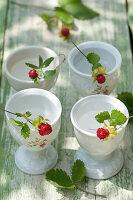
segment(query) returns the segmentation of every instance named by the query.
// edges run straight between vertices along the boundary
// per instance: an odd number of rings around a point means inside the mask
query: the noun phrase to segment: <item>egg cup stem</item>
[[[75,161],[79,159],[83,161],[85,165],[86,169],[86,176],[90,178],[97,179],[106,179],[111,177],[115,175],[119,172],[123,165],[124,160],[123,155],[120,149],[118,148],[113,152],[106,157],[100,157],[100,158],[89,155],[87,151],[80,147],[78,151],[76,153],[74,159]]]
[[[40,151],[31,151],[23,146],[20,146],[16,152],[15,155],[15,162],[18,168],[22,171],[29,174],[41,174],[45,173],[49,170],[54,167],[57,161],[58,157],[58,155],[56,149],[51,145],[50,144],[47,148]]]

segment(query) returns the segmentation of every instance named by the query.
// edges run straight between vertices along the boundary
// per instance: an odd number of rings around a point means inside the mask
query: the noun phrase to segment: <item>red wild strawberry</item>
[[[98,128],[97,131],[97,138],[98,136],[100,140],[103,139],[104,139],[109,136],[109,131],[106,129],[102,128]]]
[[[48,135],[52,132],[52,128],[50,124],[46,123],[47,124],[41,123],[39,127],[39,133],[41,136]]]
[[[69,28],[62,28],[61,31],[61,35],[67,38],[68,37],[70,33]]]
[[[104,75],[101,74],[97,76],[97,79],[96,79],[99,84],[100,84],[104,83],[106,79]]]
[[[38,75],[38,74],[36,70],[34,69],[33,69],[29,71],[29,77],[33,79],[34,79],[39,76]]]

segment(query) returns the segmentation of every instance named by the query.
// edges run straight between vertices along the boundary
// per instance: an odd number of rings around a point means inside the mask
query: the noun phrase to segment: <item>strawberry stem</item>
[[[23,115],[23,116],[28,122],[32,124],[31,120],[32,121],[34,120],[29,119],[24,113]]]
[[[80,51],[83,56],[87,59],[87,56],[80,50],[76,44],[72,41],[72,42],[76,48]]]
[[[4,111],[17,116],[17,114],[10,111],[4,109],[0,107],[0,110]],[[31,120],[24,114],[23,115],[23,116],[28,122],[32,124]]]
[[[2,108],[0,108],[0,110],[7,112],[11,114],[15,115],[17,114],[10,111],[8,111]]]
[[[127,119],[133,118],[133,114],[131,117],[130,115]]]
[[[105,198],[107,197],[104,195],[98,194],[91,192],[87,191],[83,189],[79,186],[75,185],[77,186],[75,187],[81,191],[94,196],[97,196]]]

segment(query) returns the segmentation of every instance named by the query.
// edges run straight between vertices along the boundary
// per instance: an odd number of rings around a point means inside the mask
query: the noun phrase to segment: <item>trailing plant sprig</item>
[[[81,50],[72,40],[72,42],[74,45],[78,50],[87,60],[91,65],[92,63],[92,76],[94,80],[94,82],[97,81],[99,85],[100,84],[103,84],[106,80],[105,74],[106,75],[108,74],[104,71],[106,71],[106,67],[103,67],[101,63],[99,62],[100,60],[100,56],[97,54],[93,52],[89,53],[86,56],[82,50],[81,52]]]
[[[35,82],[33,83],[38,83],[38,80],[43,78],[45,80],[50,80],[56,73],[56,69],[52,70],[45,70],[45,71],[44,73],[43,68],[47,68],[51,63],[54,59],[54,57],[49,57],[48,59],[44,60],[43,59],[40,55],[39,58],[39,63],[37,67],[36,65],[29,63],[24,63],[29,67],[33,69],[29,71],[29,77]],[[59,54],[59,56],[63,56],[63,58],[61,62],[59,63],[59,67],[65,60],[65,55],[63,54]]]
[[[99,194],[90,192],[83,189],[78,185],[84,180],[85,176],[85,168],[84,163],[80,160],[76,160],[72,168],[72,175],[70,179],[70,177],[66,172],[61,169],[52,169],[46,173],[46,179],[52,184],[58,188],[64,188],[74,190],[72,189],[77,189],[88,194],[94,195],[105,198],[107,197],[104,195]]]
[[[111,113],[110,115],[108,111],[101,112],[95,116],[95,119],[100,123],[104,123],[104,124],[103,128],[98,128],[97,131],[97,138],[98,136],[100,140],[104,140],[105,141],[109,139],[113,139],[117,134],[117,130],[118,130],[117,126],[119,125],[120,126],[124,124],[128,119],[133,117],[133,116],[131,116],[128,118],[121,112],[119,110],[115,109],[111,111]],[[108,121],[108,125],[107,123]]]
[[[84,5],[81,1],[82,0],[75,0],[73,1],[69,0],[61,1],[63,0],[58,0],[59,7],[54,7],[50,14],[44,13],[39,16],[43,19],[42,20],[47,24],[48,29],[50,29],[51,30],[53,26],[57,27],[59,30],[59,36],[65,39],[69,38],[71,36],[70,31],[71,30],[75,28],[74,19],[76,18],[82,20],[86,20],[91,19],[95,17],[99,16],[99,14],[93,10]]]
[[[14,4],[21,7],[30,8],[32,9],[37,8],[42,10],[43,9],[46,11],[38,16],[47,24],[48,29],[50,30],[54,27],[56,27],[60,30],[58,35],[64,39],[65,39],[69,38],[71,34],[70,35],[70,30],[75,28],[75,24],[74,23],[76,18],[80,20],[85,20],[92,19],[95,17],[99,16],[99,13],[84,5],[81,0],[68,0],[62,1],[64,0],[58,0],[58,2],[59,6],[52,9],[51,9],[47,7],[30,4],[25,4],[21,3],[11,0],[10,3]]]
[[[43,68],[47,68],[51,63],[54,59],[54,57],[49,57],[48,59],[44,60],[43,59],[40,55],[39,58],[39,66],[37,66],[33,64],[29,63],[24,63],[29,67],[33,69],[29,71],[29,77],[35,82],[33,83],[38,83],[38,79],[44,78],[45,80],[49,80],[55,75],[56,71],[56,69],[54,70],[47,70],[44,72],[43,73]]]
[[[29,138],[30,134],[30,128],[28,124],[29,123],[36,129],[34,130],[38,130],[39,135],[44,136],[44,135],[48,135],[52,132],[52,128],[50,124],[48,122],[49,120],[47,118],[45,119],[40,115],[36,118],[32,120],[33,119],[29,118],[32,114],[30,111],[26,111],[24,114],[20,113],[16,113],[6,110],[2,108],[0,108],[0,110],[2,110],[16,116],[16,118],[22,118],[26,121],[25,122],[21,121],[18,119],[17,120],[13,118],[9,118],[10,123],[11,123],[16,126],[21,127],[21,134],[25,139],[28,138]]]

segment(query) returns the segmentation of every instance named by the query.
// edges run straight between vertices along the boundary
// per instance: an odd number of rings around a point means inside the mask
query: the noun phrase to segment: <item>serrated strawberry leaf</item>
[[[127,118],[124,114],[117,110],[112,110],[111,115],[109,120],[110,126],[121,125],[125,123],[127,119]]]
[[[76,160],[73,166],[72,171],[72,179],[75,184],[81,181],[82,181],[85,176],[85,168],[84,163],[80,160]]]
[[[99,15],[98,13],[82,4],[81,0],[59,0],[59,3],[64,9],[65,10],[76,18],[84,20],[89,19],[91,19]]]
[[[76,187],[75,184],[74,185],[70,178],[67,174],[66,172],[61,169],[53,169],[49,171],[46,173],[46,179],[56,186],[56,187],[67,188],[74,188]]]
[[[50,57],[44,61],[43,66],[45,68],[49,66],[54,59],[54,57]]]
[[[9,121],[14,125],[20,127],[22,127],[24,123],[16,120],[12,118],[10,118]]]
[[[100,63],[97,63],[93,65],[92,70],[93,71],[99,67],[102,66]]]
[[[60,7],[55,7],[55,9],[54,9],[56,13],[56,17],[64,23],[69,25],[73,23],[74,22],[74,18],[66,11],[62,8]]]
[[[99,55],[98,55],[94,53],[89,53],[86,57],[89,62],[94,65],[94,64],[98,63],[100,59]]]
[[[118,94],[117,98],[125,104],[129,112],[129,115],[132,116],[133,114],[133,94],[129,92],[123,92],[119,94]],[[133,122],[133,118],[131,118],[130,117],[129,122]]]
[[[39,69],[37,66],[30,63],[25,63],[27,66],[33,69]]]
[[[103,111],[105,112],[100,112],[99,114],[95,116],[95,119],[100,123],[104,123],[104,120],[106,120],[110,119],[110,115],[108,111]]]
[[[29,126],[25,123],[24,122],[22,129],[21,130],[21,134],[25,139],[29,137],[30,135],[30,130]]]
[[[48,70],[46,71],[45,71],[44,75],[44,79],[47,80],[49,80],[55,75],[56,71],[57,70]]]

